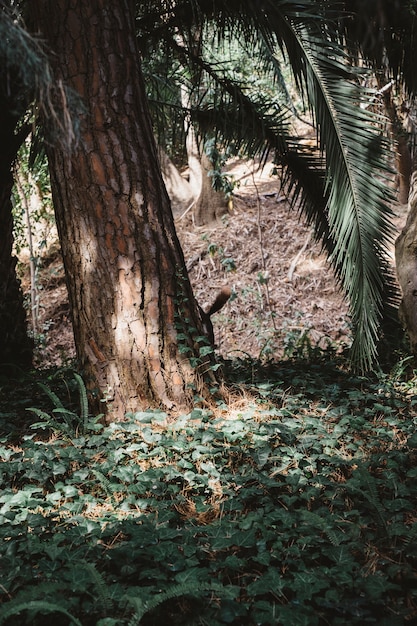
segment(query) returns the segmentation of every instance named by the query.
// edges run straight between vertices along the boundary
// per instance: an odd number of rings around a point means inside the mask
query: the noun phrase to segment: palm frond
[[[390,197],[387,185],[389,147],[383,137],[383,118],[362,106],[374,94],[362,86],[366,77],[364,69],[360,69],[351,55],[339,43],[344,34],[339,3],[313,1],[267,0],[261,4],[252,0],[245,2],[218,0],[208,3],[198,0],[179,0],[172,9],[167,21],[178,25],[183,18],[188,28],[194,18],[201,24],[205,18],[218,29],[219,37],[231,36],[244,37],[257,53],[279,82],[279,65],[273,62],[279,52],[290,65],[295,84],[311,114],[317,133],[317,153],[307,150],[291,136],[288,104],[274,109],[264,97],[257,96],[220,71],[218,67],[178,42],[175,36],[167,35],[160,22],[159,33],[164,32],[164,41],[177,48],[177,53],[201,70],[200,75],[208,76],[218,88],[213,99],[192,110],[193,120],[208,128],[211,124],[223,138],[240,136],[240,146],[252,153],[258,151],[264,158],[270,149],[274,151],[276,161],[284,167],[284,178],[293,192],[293,198],[315,228],[316,236],[321,239],[350,306],[354,337],[351,356],[355,365],[362,370],[370,369],[377,359],[377,350],[385,308],[393,305],[397,293],[386,260],[386,249],[392,235]]]
[[[346,13],[340,23],[340,30],[347,38],[355,43],[364,60],[368,61],[374,69],[388,73],[403,86],[407,94],[411,96],[417,92],[417,74],[415,70],[417,62],[417,0],[378,0],[378,2],[367,0],[345,0]]]
[[[370,369],[376,360],[381,321],[385,304],[386,284],[392,283],[385,260],[387,246],[392,236],[392,212],[388,202],[392,201],[386,183],[386,173],[389,167],[385,154],[389,154],[389,147],[382,136],[382,118],[360,106],[372,96],[370,91],[359,86],[360,70],[353,67],[346,52],[321,33],[299,24],[289,23],[293,38],[289,36],[292,66],[295,70],[298,83],[305,88],[318,132],[318,140],[326,161],[327,214],[330,236],[335,245],[330,259],[349,301],[354,333],[352,360],[361,369]]]

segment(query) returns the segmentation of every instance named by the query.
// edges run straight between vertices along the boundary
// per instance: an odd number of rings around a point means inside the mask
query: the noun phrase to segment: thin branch
[[[29,264],[30,270],[30,277],[31,287],[30,291],[31,301],[31,311],[32,327],[34,335],[36,335],[38,331],[38,319],[39,297],[37,282],[37,258],[35,257],[32,233],[31,222],[30,209],[25,190],[21,179],[23,174],[20,168],[15,168],[15,181],[19,196],[23,205],[26,218],[27,230],[27,236],[30,258]]]
[[[252,179],[256,194],[257,204],[257,216],[258,238],[260,247],[262,270],[263,268],[264,277],[265,295],[268,308],[271,315],[272,324],[275,331],[277,331],[275,320],[272,309],[268,281],[269,280],[267,267],[266,266],[266,260],[264,250],[263,239],[263,235],[261,223],[261,203],[259,191],[256,182],[254,174],[254,168],[252,168]]]

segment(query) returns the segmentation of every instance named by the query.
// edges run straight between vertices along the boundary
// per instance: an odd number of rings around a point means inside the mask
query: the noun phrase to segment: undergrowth
[[[262,367],[257,362],[237,361],[224,365],[241,398],[228,405],[220,403],[215,412],[199,409],[175,419],[158,410],[129,414],[125,422],[104,426],[87,415],[82,385],[79,379],[48,376],[36,381],[12,384],[1,379],[0,498],[0,624],[13,625],[151,626],[160,624],[325,626],[374,624],[389,626],[417,623],[417,483],[416,384],[413,378],[403,383],[398,376],[379,375],[372,379],[350,375],[325,361],[318,363],[292,362]]]

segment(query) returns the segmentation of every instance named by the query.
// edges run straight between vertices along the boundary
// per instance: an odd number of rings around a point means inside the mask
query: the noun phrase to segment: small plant
[[[213,166],[212,170],[208,172],[208,175],[211,179],[212,187],[217,191],[222,191],[224,194],[227,200],[231,200],[235,189],[239,186],[239,182],[234,180],[234,177],[225,174],[222,170],[230,156],[230,151],[223,153],[219,152],[215,139],[212,139],[205,142],[205,152]]]
[[[227,273],[231,272],[236,271],[236,264],[234,259],[230,257],[227,257],[222,259],[221,263]]]
[[[221,365],[216,362],[214,346],[211,344],[208,336],[199,334],[197,329],[189,318],[186,310],[184,306],[184,300],[176,301],[176,310],[174,315],[177,334],[178,346],[179,352],[188,358],[191,367],[201,374],[202,378],[217,387],[216,379],[214,374]],[[194,398],[198,398],[198,391],[193,388],[194,394]],[[177,280],[181,281],[183,277],[179,276]]]
[[[78,373],[73,372],[73,379],[77,385],[79,400],[79,412],[66,408],[61,400],[58,396],[49,386],[42,382],[37,383],[39,387],[53,404],[53,410],[49,413],[42,409],[31,407],[27,409],[38,417],[41,421],[32,424],[31,429],[51,430],[57,434],[63,434],[69,436],[76,436],[101,427],[96,424],[103,417],[100,415],[93,420],[89,416],[87,391],[84,382]]]
[[[221,256],[223,252],[223,249],[215,243],[209,243],[208,247],[207,248],[208,253],[211,257],[215,257],[217,255]]]
[[[334,353],[336,349],[334,344],[329,337],[312,337],[315,329],[311,326],[302,324],[302,315],[298,314],[299,324],[295,324],[285,325],[282,330],[282,341],[284,358],[291,359],[298,359],[310,361],[320,360],[325,353]]]

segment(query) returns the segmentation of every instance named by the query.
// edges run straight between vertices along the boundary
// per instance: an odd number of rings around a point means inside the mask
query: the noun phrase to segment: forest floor
[[[417,376],[404,376],[403,362],[388,375],[380,372],[368,377],[348,372],[321,352],[317,359],[288,359],[274,364],[235,359],[226,365],[232,392],[226,401],[178,415],[156,409],[128,413],[125,420],[104,426],[97,416],[90,416],[83,380],[71,370],[37,370],[37,374],[0,382],[0,557],[3,575],[0,587],[0,623],[21,626],[25,612],[32,626],[66,623],[111,626],[205,623],[211,626],[273,624],[320,626],[398,626],[417,624]],[[279,194],[267,171],[253,176],[249,165],[239,164],[234,170],[241,181],[231,214],[211,228],[194,228],[189,213],[176,223],[199,304],[206,307],[221,287],[227,283],[236,295],[214,319],[216,339],[222,356],[297,356],[325,339],[340,347],[350,341],[347,309],[326,262],[304,226]],[[74,353],[62,262],[56,241],[43,259],[40,271],[39,366],[65,365]]]
[[[181,242],[194,291],[200,306],[207,308],[223,285],[228,285],[232,290],[232,297],[224,308],[213,318],[216,344],[221,355],[227,358],[248,356],[278,359],[315,346],[338,345],[341,349],[350,343],[349,319],[347,305],[339,291],[331,269],[318,244],[314,242],[311,229],[305,226],[296,210],[291,210],[287,198],[280,193],[279,180],[271,176],[272,166],[268,163],[261,172],[252,162],[237,161],[227,169],[238,183],[235,192],[232,211],[218,222],[207,227],[197,227],[193,224],[191,212],[176,219],[177,232]],[[58,243],[54,240],[41,260],[38,277],[39,302],[36,363],[41,366],[67,364],[75,355],[62,260]],[[29,290],[29,278],[26,272],[22,280],[25,292]]]

